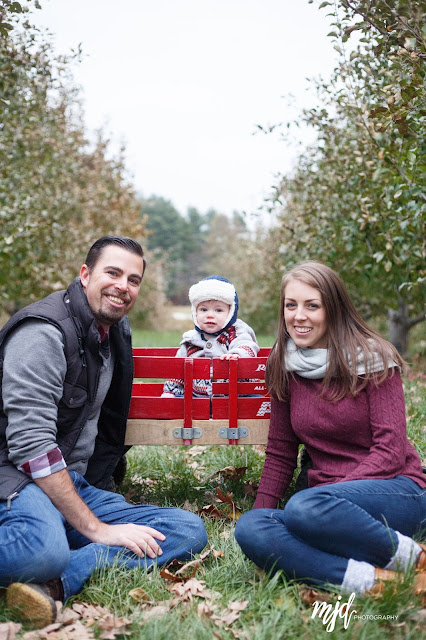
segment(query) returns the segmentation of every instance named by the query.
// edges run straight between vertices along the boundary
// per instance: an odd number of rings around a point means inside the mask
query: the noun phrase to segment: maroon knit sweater
[[[270,425],[265,463],[254,507],[276,508],[278,502],[283,496],[292,478],[297,462],[298,446],[303,442],[312,460],[312,468],[308,473],[308,487],[338,482],[365,479],[387,479],[402,475],[411,478],[421,487],[426,488],[426,477],[423,473],[419,456],[407,439],[404,397],[400,375],[398,370],[378,387],[371,381],[356,398],[348,396],[337,402],[330,402],[320,397],[321,380],[310,380],[296,375],[290,379],[290,402],[272,401]]]

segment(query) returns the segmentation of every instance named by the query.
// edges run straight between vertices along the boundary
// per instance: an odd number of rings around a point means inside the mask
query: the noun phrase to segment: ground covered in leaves
[[[407,575],[401,584],[390,585],[380,598],[357,598],[348,606],[347,596],[334,592],[317,591],[276,576],[270,580],[243,556],[233,537],[234,524],[240,515],[252,506],[264,460],[265,446],[194,446],[190,447],[134,447],[128,457],[128,469],[122,491],[128,501],[139,503],[146,502],[183,507],[199,514],[204,519],[209,537],[209,546],[193,560],[184,564],[176,562],[148,573],[138,569],[128,571],[118,566],[98,570],[84,590],[61,610],[55,623],[38,631],[20,624],[13,612],[7,611],[0,595],[0,640],[82,640],[101,639],[167,640],[192,637],[198,640],[282,640],[340,638],[343,631],[348,638],[373,640],[394,639],[417,639],[426,633],[426,600],[413,595],[413,575]],[[425,421],[426,411],[426,379],[417,374],[406,382],[406,394],[409,437],[426,463]],[[313,615],[322,601],[324,610]]]

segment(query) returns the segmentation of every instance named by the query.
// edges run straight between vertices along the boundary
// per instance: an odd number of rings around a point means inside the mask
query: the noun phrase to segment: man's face
[[[102,251],[95,266],[90,271],[86,264],[81,267],[80,276],[81,282],[87,297],[89,306],[96,320],[106,330],[112,325],[116,323],[132,309],[138,296],[143,274],[143,259],[138,255],[116,245],[112,244],[106,246]]]

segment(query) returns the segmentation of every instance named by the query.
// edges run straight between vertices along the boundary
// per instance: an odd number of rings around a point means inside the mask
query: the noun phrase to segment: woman
[[[271,418],[265,464],[253,510],[243,515],[237,522],[235,536],[244,553],[259,566],[267,571],[283,570],[288,577],[325,587],[331,583],[348,592],[382,591],[382,580],[398,579],[401,573],[414,565],[419,571],[426,570],[426,547],[415,542],[411,537],[426,524],[426,481],[418,455],[406,436],[405,408],[400,372],[404,367],[404,362],[393,346],[367,326],[355,309],[339,276],[325,265],[310,261],[291,269],[283,278],[279,334],[267,363],[266,381],[271,397]],[[301,442],[313,462],[308,474],[308,488],[293,495],[282,510],[276,508],[292,479]],[[426,590],[426,572],[416,576],[416,592]]]

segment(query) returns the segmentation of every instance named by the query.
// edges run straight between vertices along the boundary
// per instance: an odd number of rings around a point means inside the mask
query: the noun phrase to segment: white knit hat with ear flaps
[[[221,330],[218,334],[229,326],[234,323],[237,317],[238,307],[238,297],[234,286],[227,280],[220,276],[210,276],[189,287],[189,299],[191,304],[193,321],[196,329],[200,331],[197,325],[196,310],[199,303],[209,300],[218,300],[230,305],[229,313]]]

